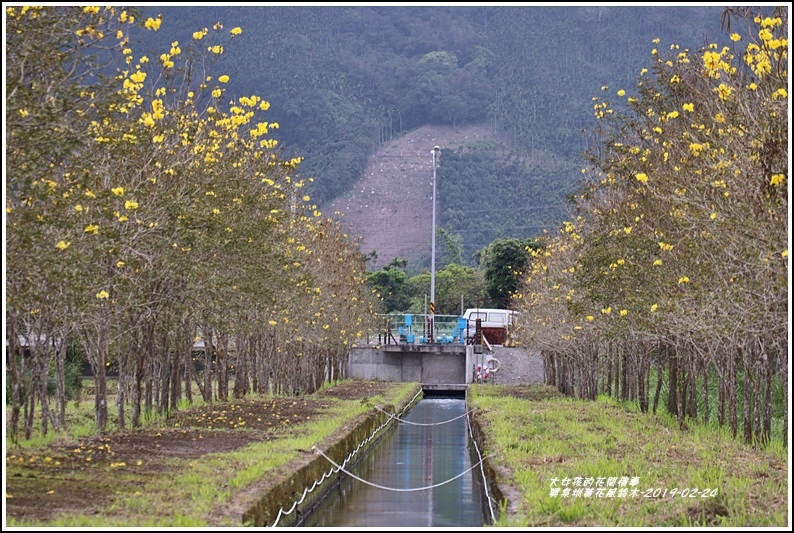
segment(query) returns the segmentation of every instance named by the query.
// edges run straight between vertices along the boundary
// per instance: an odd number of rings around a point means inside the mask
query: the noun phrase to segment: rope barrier
[[[488,483],[483,466],[484,459],[481,454],[476,440],[473,434],[471,422],[467,415],[467,422],[471,440],[474,444],[477,455],[480,459],[479,463],[483,480],[483,484],[486,498],[487,498],[489,511],[491,516],[491,523],[495,523],[495,516],[492,499],[488,490]],[[493,456],[492,454],[487,457]]]
[[[305,499],[308,493],[313,492],[314,489],[322,484],[325,480],[341,470],[341,466],[325,472],[319,481],[315,480],[311,488],[305,489],[300,499],[295,501],[290,509],[287,511],[280,507],[277,516],[271,527],[276,527],[282,516],[286,516],[292,513]],[[348,456],[342,464],[342,466],[346,465],[355,454],[378,433],[391,422],[391,417],[374,430],[370,436],[359,444]],[[408,409],[423,391],[420,389],[410,402],[407,403],[402,412]]]
[[[482,474],[486,496],[488,502],[492,523],[496,520],[492,500],[488,491],[488,485],[483,466],[484,460],[494,454],[483,457],[473,436],[469,416],[474,410],[470,410],[459,416],[443,422],[428,424],[415,423],[403,420],[399,417],[385,411],[377,406],[372,407],[388,415],[388,419],[382,424],[373,430],[370,436],[359,444],[339,466],[315,446],[311,447],[334,466],[328,472],[323,473],[322,477],[314,482],[311,488],[305,489],[299,500],[294,501],[289,510],[279,509],[276,519],[270,527],[276,527],[282,517],[291,514],[305,499],[307,495],[333,475],[341,471],[359,481],[368,485],[384,490],[398,492],[412,492],[432,489],[449,483],[463,476],[479,466]],[[422,487],[403,489],[381,486],[365,480],[348,471],[344,467],[358,452],[362,447],[370,441],[385,427],[393,420],[413,425],[428,426],[445,424],[466,416],[470,436],[475,445],[475,447],[479,459],[478,463],[450,479],[433,485]],[[402,410],[401,415],[409,408],[423,391],[421,389]]]
[[[449,483],[463,476],[481,464],[484,459],[481,459],[477,464],[448,480],[429,486],[403,489],[381,486],[365,480],[337,465],[317,448],[313,446],[312,449],[316,451],[330,462],[341,471],[357,480],[370,486],[384,490],[398,492],[412,492],[432,489]]]
[[[474,410],[471,410],[459,416],[442,422],[432,423],[418,423],[405,420],[395,416],[383,410],[376,406],[374,408],[386,414],[390,417],[400,422],[407,424],[418,426],[434,426],[441,425],[457,420],[466,416]]]

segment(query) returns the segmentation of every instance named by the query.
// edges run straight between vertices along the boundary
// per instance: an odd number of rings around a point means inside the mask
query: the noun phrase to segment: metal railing
[[[368,344],[421,344],[429,342],[430,337],[439,343],[466,343],[466,337],[473,332],[468,332],[466,327],[460,328],[462,318],[457,315],[432,315],[433,330],[430,336],[430,314],[423,314],[389,313],[391,314],[378,314],[378,325],[375,331],[369,332],[367,340]]]

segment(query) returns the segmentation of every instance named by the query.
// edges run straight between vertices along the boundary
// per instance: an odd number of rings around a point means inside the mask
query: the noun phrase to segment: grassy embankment
[[[253,440],[230,452],[227,445],[234,439],[234,433],[253,432],[258,419],[264,418],[262,407],[284,405],[283,412],[316,396],[281,398],[254,396],[238,401],[180,410],[179,423],[154,417],[143,428],[123,432],[111,431],[102,436],[92,436],[90,417],[91,402],[82,402],[78,409],[70,404],[70,416],[73,421],[84,419],[85,423],[72,425],[70,432],[22,442],[17,446],[6,441],[6,525],[13,527],[128,527],[242,525],[221,523],[228,519],[218,515],[218,509],[255,482],[287,475],[296,464],[304,460],[311,447],[335,437],[340,429],[376,405],[404,405],[418,392],[418,384],[396,383],[383,386],[381,394],[367,396],[366,388],[360,387],[361,396],[345,399],[323,394],[320,401],[309,401],[312,417],[286,419],[274,412],[274,425],[263,428],[267,440]],[[214,441],[216,450],[197,457],[180,458],[180,449],[155,457],[154,448],[167,449],[169,438],[182,438],[181,446],[191,446],[190,434],[212,450]],[[19,517],[41,517],[41,508],[48,506],[60,510],[49,519]],[[146,442],[130,455],[128,442]]]
[[[502,515],[496,526],[641,526],[645,527],[710,526],[739,526],[784,527],[788,524],[788,452],[778,441],[760,451],[731,438],[728,432],[713,425],[691,424],[682,431],[677,421],[667,414],[644,414],[631,405],[622,405],[608,397],[601,397],[595,402],[562,397],[552,388],[537,384],[517,389],[481,385],[471,387],[470,406],[479,409],[477,417],[485,432],[485,453],[496,453],[491,460],[496,467],[506,468],[510,473],[506,483],[519,494],[518,510]],[[593,493],[574,496],[573,490],[589,488],[583,484],[591,478]],[[600,477],[605,489],[600,497],[595,491]],[[610,477],[616,492],[608,497]],[[566,498],[561,494],[566,487],[571,490]],[[560,488],[560,493],[552,494],[553,488]]]

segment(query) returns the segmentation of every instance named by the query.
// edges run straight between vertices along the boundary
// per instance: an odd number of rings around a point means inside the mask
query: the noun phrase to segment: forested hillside
[[[315,179],[310,186],[311,199],[322,207],[351,188],[361,175],[368,157],[379,143],[425,124],[455,125],[484,123],[508,142],[499,150],[445,156],[439,171],[442,227],[462,236],[467,259],[497,236],[532,236],[561,220],[565,195],[574,189],[592,126],[592,98],[604,84],[630,84],[651,52],[654,38],[694,49],[706,42],[728,40],[720,26],[721,7],[662,7],[404,6],[361,6],[320,6],[144,7],[142,13],[168,21],[168,34],[146,34],[141,46],[150,47],[155,58],[174,41],[189,43],[193,32],[218,23],[243,30],[227,53],[218,57],[218,67],[230,76],[225,96],[261,94],[273,105],[268,114],[285,127],[278,140],[286,156],[305,156],[299,172]],[[475,210],[488,213],[488,220],[474,231],[467,213]]]

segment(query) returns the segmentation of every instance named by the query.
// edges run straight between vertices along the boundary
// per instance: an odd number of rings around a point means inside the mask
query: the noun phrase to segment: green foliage
[[[508,306],[511,296],[515,293],[528,266],[531,258],[530,250],[541,250],[541,244],[535,239],[522,240],[514,238],[496,239],[478,254],[480,261],[485,267],[484,275],[487,286],[487,291],[490,298],[504,307]]]
[[[408,305],[408,300],[407,287],[408,277],[404,270],[407,261],[395,258],[390,264],[385,266],[380,270],[368,273],[367,281],[373,292],[374,292],[381,298],[381,311],[385,313],[404,311]]]
[[[487,306],[489,301],[485,289],[485,281],[483,271],[472,267],[454,264],[449,264],[436,272],[435,285],[435,298],[436,314],[449,315],[459,315],[461,311],[461,298],[463,301],[463,308]],[[425,296],[429,298],[430,286],[430,272],[423,272],[408,279],[407,293],[410,299],[410,306],[408,311],[412,313],[425,313]]]

